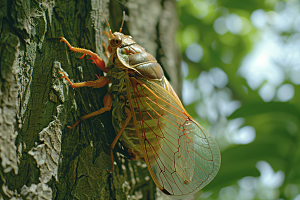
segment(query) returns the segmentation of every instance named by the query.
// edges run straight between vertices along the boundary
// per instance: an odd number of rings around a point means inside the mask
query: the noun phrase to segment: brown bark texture
[[[103,105],[103,98],[107,91],[107,87],[95,89],[86,87],[73,90],[66,81],[60,78],[59,71],[66,72],[72,81],[77,82],[96,80],[96,75],[103,75],[102,71],[86,57],[79,59],[83,54],[71,52],[65,44],[60,42],[59,37],[65,37],[73,46],[88,49],[96,53],[107,62],[102,42],[107,45],[107,36],[101,33],[109,30],[104,17],[100,11],[104,12],[110,23],[112,31],[118,31],[122,20],[122,11],[126,12],[123,33],[131,35],[135,41],[156,57],[162,66],[175,90],[179,93],[181,82],[179,76],[180,57],[175,42],[175,34],[178,23],[176,13],[175,0],[129,0],[125,1],[115,0],[0,0],[0,7],[0,158],[1,162],[0,169],[0,199],[153,199],[157,199],[157,190],[144,163],[127,159],[121,144],[118,144],[114,152],[115,170],[111,173],[106,171],[111,168],[109,152],[109,145],[116,135],[112,126],[111,113],[107,112],[86,120],[78,125],[75,129],[69,130],[66,126],[74,123],[79,117],[100,109]]]

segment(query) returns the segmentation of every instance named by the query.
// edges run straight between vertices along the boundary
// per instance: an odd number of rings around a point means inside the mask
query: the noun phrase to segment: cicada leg
[[[110,37],[110,36],[108,32],[106,31],[102,31],[103,35],[104,33],[109,39]]]
[[[60,71],[59,73],[63,75],[61,78],[63,78],[68,81],[71,87],[74,88],[88,86],[96,88],[99,88],[104,86],[109,82],[107,77],[101,76],[95,81],[90,81],[78,83],[74,83],[70,81],[70,80],[66,75],[66,74]],[[68,126],[69,129],[73,129],[77,124],[85,120],[86,119],[100,114],[111,109],[112,103],[112,99],[110,94],[106,94],[103,101],[104,105],[104,107],[97,111],[91,113],[84,116],[80,117],[81,118],[72,125],[73,126]]]
[[[105,54],[107,57],[108,59],[109,57],[107,52],[109,52],[111,54],[112,53],[110,45],[107,49],[106,46],[103,42],[102,45],[103,45],[105,50]],[[104,33],[109,39],[110,37],[110,36],[108,32],[106,31],[102,31],[103,35]]]
[[[117,135],[113,141],[109,148],[110,148],[110,153],[112,166],[112,170],[108,170],[108,172],[110,172],[114,171],[114,163],[113,154],[113,150],[118,140],[126,127],[129,123],[132,117],[132,114],[129,108],[125,107],[125,112],[127,116],[127,117],[122,126]]]
[[[63,37],[59,37],[62,39],[59,41],[62,41],[66,43],[70,50],[76,52],[83,53],[83,56],[82,56],[78,59],[82,59],[85,55],[89,55],[92,57],[88,58],[94,61],[91,63],[95,63],[99,68],[105,72],[107,72],[108,71],[103,60],[95,53],[89,50],[75,47],[71,46],[69,42]]]
[[[72,129],[78,124],[86,119],[87,119],[94,116],[101,114],[107,111],[111,110],[112,103],[112,99],[110,94],[106,94],[103,101],[104,105],[104,107],[98,110],[84,116],[80,117],[78,121],[77,121],[71,126],[66,126],[70,129]]]
[[[112,53],[110,52],[109,52],[105,44],[106,43],[102,43],[102,45],[104,48],[104,52],[106,57],[109,59],[109,53]]]
[[[58,73],[62,74],[64,76],[60,77],[63,78],[68,81],[71,87],[73,88],[89,86],[90,87],[99,88],[105,86],[109,81],[107,77],[102,76],[98,76],[97,75],[98,79],[94,81],[88,81],[84,82],[76,83],[71,82],[69,78],[66,75],[66,74],[60,71]]]

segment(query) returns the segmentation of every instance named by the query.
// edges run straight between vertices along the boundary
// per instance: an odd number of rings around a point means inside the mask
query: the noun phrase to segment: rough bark
[[[69,130],[65,125],[71,125],[81,116],[99,109],[103,106],[103,98],[107,91],[106,87],[98,89],[86,88],[71,89],[68,83],[60,78],[58,71],[65,71],[74,82],[96,80],[95,74],[102,74],[101,70],[85,58],[79,60],[81,54],[70,52],[65,43],[60,43],[58,37],[64,37],[74,46],[89,49],[97,53],[107,62],[101,43],[107,43],[107,37],[101,32],[108,29],[105,19],[100,11],[104,12],[109,19],[112,30],[118,32],[122,19],[122,10],[126,10],[126,20],[123,30],[124,34],[131,34],[137,43],[144,47],[157,58],[164,68],[177,92],[180,91],[179,66],[179,55],[175,42],[175,35],[177,24],[175,0],[152,1],[130,0],[126,1],[106,0],[72,0],[68,1],[50,0],[1,0],[0,5],[0,114],[0,157],[1,161],[0,170],[2,188],[0,192],[0,199],[128,199],[155,199],[156,193],[156,188],[149,175],[145,164],[128,160],[116,151],[123,152],[120,143],[114,154],[116,164],[114,173],[107,172],[111,167],[108,145],[116,137],[111,122],[111,113],[107,112],[101,115],[89,119],[80,124],[73,130]]]

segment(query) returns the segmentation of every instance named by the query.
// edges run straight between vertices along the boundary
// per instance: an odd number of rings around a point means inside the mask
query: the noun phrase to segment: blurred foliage
[[[222,152],[222,159],[221,168],[215,179],[198,194],[198,198],[205,199],[300,199],[300,150],[299,141],[300,129],[299,125],[300,119],[300,98],[298,90],[300,81],[296,82],[290,81],[295,67],[299,68],[300,50],[294,58],[296,65],[288,66],[289,61],[281,62],[274,60],[273,65],[282,69],[283,77],[281,82],[274,86],[274,90],[277,95],[268,100],[263,99],[260,90],[268,82],[267,78],[256,87],[251,87],[250,80],[241,74],[239,70],[256,45],[263,41],[263,32],[268,31],[278,35],[278,42],[284,44],[288,42],[295,43],[299,41],[300,13],[295,13],[294,23],[296,28],[280,29],[270,20],[265,23],[263,27],[254,26],[252,17],[254,12],[261,11],[270,19],[281,17],[277,14],[290,7],[300,6],[300,0],[281,1],[277,0],[178,0],[177,4],[180,23],[177,38],[183,56],[182,71],[185,78],[183,90],[183,101],[189,113],[214,136],[219,145]],[[279,88],[286,83],[292,85],[295,91],[294,96],[286,101],[280,101]],[[257,74],[264,73],[258,70]],[[252,79],[257,78],[253,74]],[[288,54],[285,59],[289,58]]]

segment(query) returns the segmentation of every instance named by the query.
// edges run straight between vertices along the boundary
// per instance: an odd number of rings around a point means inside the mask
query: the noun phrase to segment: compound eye
[[[119,36],[113,36],[115,37],[111,38],[110,42],[110,46],[112,47],[116,47],[121,46],[122,42],[122,38]]]

